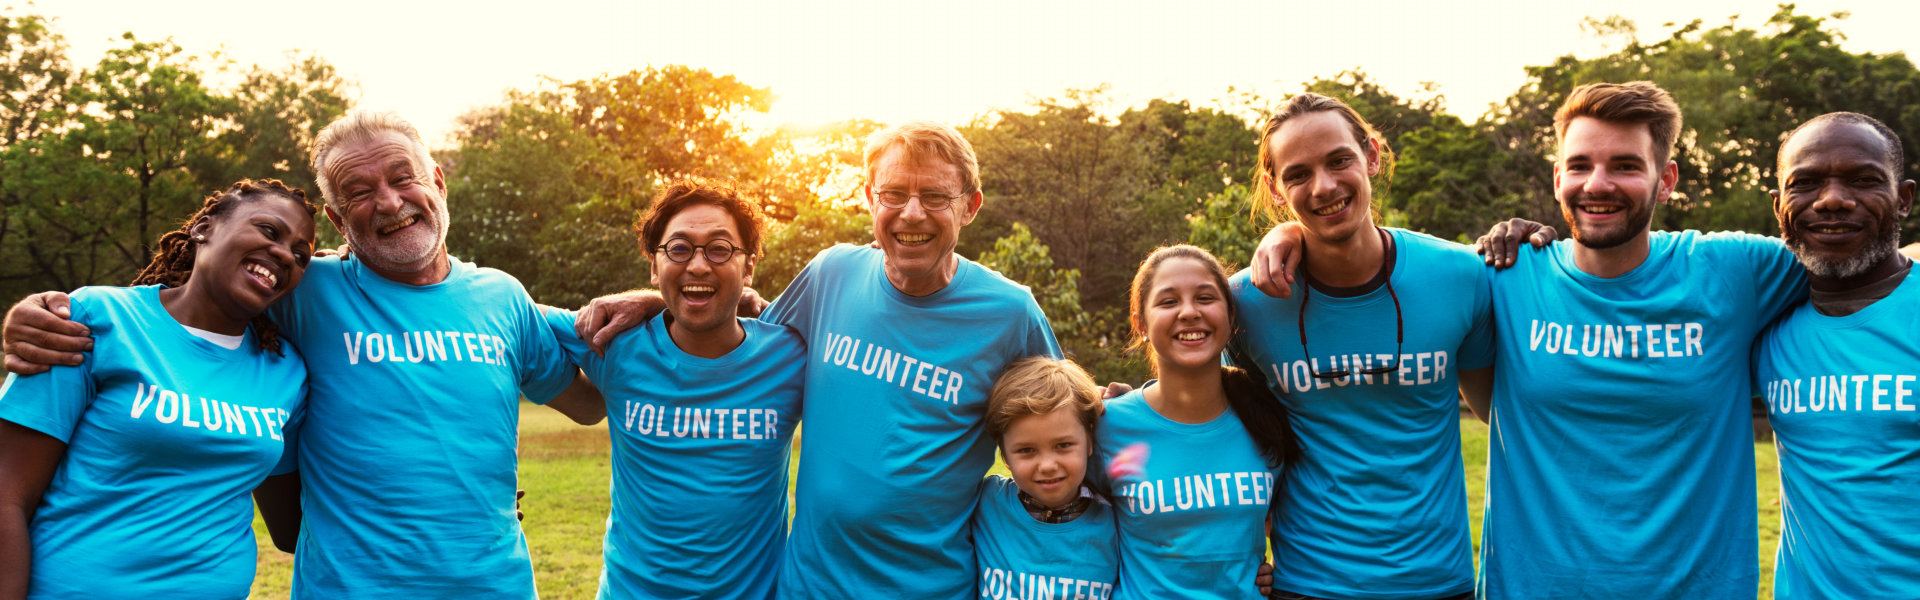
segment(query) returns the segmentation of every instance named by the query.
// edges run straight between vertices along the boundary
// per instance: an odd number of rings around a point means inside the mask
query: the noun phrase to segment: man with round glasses
[[[795,331],[772,323],[735,316],[745,287],[750,284],[763,239],[760,213],[730,188],[683,182],[670,185],[655,200],[639,226],[642,247],[651,248],[651,282],[664,298],[668,310],[612,340],[599,355],[575,334],[575,316],[567,311],[548,310],[548,321],[567,353],[607,398],[612,461],[611,509],[607,521],[600,598],[768,598],[773,592],[785,544],[790,443],[798,423],[807,348]]]
[[[976,568],[967,528],[977,483],[993,463],[993,448],[982,427],[988,393],[1005,366],[1025,356],[1060,354],[1046,317],[1026,289],[953,252],[960,232],[983,206],[977,160],[969,143],[953,127],[915,120],[874,133],[866,142],[867,198],[878,248],[840,245],[821,252],[760,318],[793,328],[807,341],[804,417],[806,425],[795,490],[795,515],[776,591],[781,598],[975,598]],[[640,293],[599,299],[581,314],[581,337],[599,343],[655,301]]]

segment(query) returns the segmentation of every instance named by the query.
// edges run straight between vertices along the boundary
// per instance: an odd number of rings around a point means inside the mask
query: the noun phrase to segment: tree
[[[1845,12],[1821,18],[1797,14],[1793,4],[1782,4],[1760,29],[1740,28],[1734,19],[1709,30],[1699,19],[1680,27],[1665,39],[1643,44],[1633,22],[1617,17],[1587,20],[1585,26],[1592,34],[1621,42],[1622,50],[1585,61],[1568,55],[1551,64],[1527,68],[1530,80],[1493,115],[1497,139],[1512,153],[1545,157],[1553,154],[1552,114],[1575,86],[1596,81],[1651,80],[1672,92],[1686,119],[1673,156],[1682,174],[1669,208],[1657,214],[1657,229],[1734,229],[1765,233],[1777,232],[1766,191],[1776,184],[1775,170],[1781,136],[1802,121],[1829,111],[1848,110],[1876,116],[1902,135],[1912,169],[1920,116],[1920,72],[1903,54],[1850,53],[1838,45],[1843,36],[1827,28],[1829,21],[1845,19]],[[1527,168],[1531,182],[1551,181],[1551,166],[1541,162]]]
[[[10,16],[0,13],[0,266],[0,297],[14,297],[26,289],[22,284],[35,272],[25,258],[19,239],[24,232],[22,227],[24,196],[35,190],[35,182],[48,175],[37,157],[44,155],[41,138],[61,123],[73,111],[66,94],[73,74],[66,58],[65,39],[48,27],[47,19],[37,15]]]
[[[821,202],[799,205],[797,214],[791,221],[781,225],[770,225],[768,234],[763,238],[763,254],[756,267],[754,287],[763,297],[771,299],[779,296],[807,264],[820,252],[839,243],[863,244],[872,240],[871,217],[862,207]]]
[[[448,176],[450,213],[449,251],[479,263],[515,274],[534,297],[548,303],[575,307],[603,293],[643,286],[647,283],[646,252],[639,248],[631,227],[646,204],[651,184],[641,166],[622,159],[606,142],[572,126],[567,115],[527,104],[516,103],[472,112],[460,118],[459,148],[443,161]]]
[[[1010,234],[995,241],[993,250],[980,255],[978,263],[1028,287],[1048,319],[1062,350],[1100,381],[1138,382],[1147,379],[1148,372],[1143,356],[1126,352],[1128,336],[1104,336],[1118,319],[1124,326],[1124,318],[1113,308],[1100,309],[1097,314],[1084,307],[1078,290],[1080,273],[1077,269],[1055,269],[1049,248],[1038,240],[1024,223],[1012,224]]]
[[[275,70],[254,64],[232,92],[235,103],[230,126],[218,135],[218,149],[192,158],[201,163],[196,169],[205,173],[203,187],[216,190],[242,178],[274,178],[305,191],[316,204],[322,201],[309,161],[309,153],[313,140],[324,127],[348,111],[352,88],[330,63],[317,56],[289,52],[287,64]],[[342,240],[330,227],[322,227],[321,247],[336,247]]]

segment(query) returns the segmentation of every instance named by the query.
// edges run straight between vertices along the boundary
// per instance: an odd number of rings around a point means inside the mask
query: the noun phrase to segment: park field
[[[587,600],[595,596],[600,568],[601,544],[609,502],[607,495],[610,469],[606,425],[582,428],[549,409],[523,404],[520,441],[520,484],[528,492],[523,504],[526,529],[540,593],[544,600]],[[1756,443],[1761,576],[1760,598],[1771,598],[1772,555],[1779,538],[1778,476],[1773,445]],[[1473,537],[1476,551],[1479,545],[1488,437],[1488,428],[1474,419],[1462,420],[1462,447],[1466,470]],[[291,557],[271,547],[256,517],[255,529],[260,543],[259,567],[253,590],[253,598],[286,598],[289,588]],[[996,472],[1005,473],[1004,465],[995,465]]]

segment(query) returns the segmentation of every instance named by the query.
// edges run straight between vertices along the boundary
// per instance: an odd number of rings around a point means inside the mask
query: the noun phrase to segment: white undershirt
[[[244,335],[228,335],[188,326],[182,325],[189,333],[230,350],[235,350],[242,344]]]

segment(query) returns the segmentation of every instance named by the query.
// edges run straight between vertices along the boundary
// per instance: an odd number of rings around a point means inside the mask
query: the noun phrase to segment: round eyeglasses
[[[655,251],[664,252],[668,260],[677,263],[686,263],[693,259],[696,252],[702,253],[711,264],[723,264],[729,262],[740,249],[725,240],[715,240],[703,245],[697,245],[681,239],[677,239],[655,247]]]

